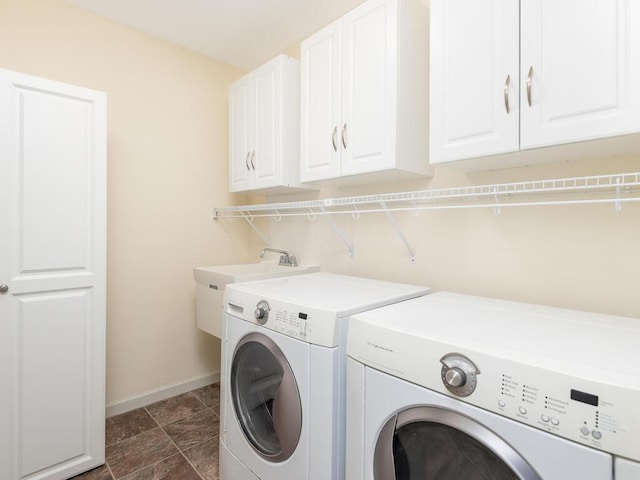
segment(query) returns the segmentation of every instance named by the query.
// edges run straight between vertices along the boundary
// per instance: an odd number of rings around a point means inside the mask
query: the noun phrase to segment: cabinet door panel
[[[281,104],[279,83],[278,62],[270,62],[253,73],[253,94],[252,103],[254,115],[252,116],[254,137],[250,162],[251,167],[254,173],[253,189],[272,187],[280,184],[280,180],[277,174],[279,170],[278,166],[279,152],[278,132],[281,132],[280,124],[281,120],[279,106]]]
[[[393,167],[395,159],[395,126],[397,98],[397,8],[394,1],[381,1],[365,3],[344,16],[342,20],[343,45],[342,50],[342,123],[339,127],[342,149],[342,176],[376,171]]]
[[[519,14],[518,3],[510,0],[431,0],[431,43],[430,146],[432,163],[482,156],[519,150]],[[505,101],[505,88],[508,96]]]
[[[638,8],[633,0],[522,0],[522,55],[521,72],[522,78],[521,149],[591,139],[640,129],[640,104],[638,92],[640,77],[637,57],[640,36],[637,32]],[[531,71],[531,107],[528,103],[527,80]]]
[[[250,124],[251,114],[251,77],[247,75],[232,85],[229,92],[229,153],[230,157],[229,164],[229,185],[232,192],[247,190],[251,188],[250,177],[249,157],[251,152]]]
[[[335,22],[306,40],[301,45],[301,164],[300,175],[303,182],[340,177],[340,151],[339,144],[341,105],[341,37],[340,22]]]

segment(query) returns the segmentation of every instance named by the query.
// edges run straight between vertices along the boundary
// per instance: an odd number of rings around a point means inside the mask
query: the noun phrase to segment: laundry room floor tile
[[[163,430],[159,427],[155,429],[115,444],[106,448],[106,459],[115,477],[119,478],[135,471],[164,459],[175,454],[179,453],[178,449]]]
[[[181,454],[177,454],[143,469],[123,477],[122,480],[202,480],[199,475]]]
[[[219,473],[219,466],[218,462],[219,454],[219,441],[218,437],[213,437],[196,446],[184,451],[183,454],[200,474],[204,480],[217,480]]]
[[[219,384],[214,384],[107,419],[105,427],[106,445],[106,464],[76,477],[71,480],[218,480],[219,405],[220,399]]]
[[[194,446],[206,440],[219,434],[219,421],[217,415],[212,411],[208,409],[207,410],[199,412],[185,419],[163,427],[166,432],[179,449],[184,450]]]
[[[158,425],[144,407],[119,415],[111,417],[106,419],[106,445],[108,446],[158,427]]]
[[[178,396],[149,405],[145,408],[161,427],[162,426],[181,420],[206,408],[206,405],[190,392]]]
[[[195,396],[207,406],[215,410],[219,409],[220,401],[220,387],[218,383],[206,386],[196,390],[193,390],[191,393]]]

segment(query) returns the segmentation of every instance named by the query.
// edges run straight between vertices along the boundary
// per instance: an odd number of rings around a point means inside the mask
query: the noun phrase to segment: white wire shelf
[[[388,212],[437,209],[521,207],[525,206],[614,203],[618,212],[622,203],[640,201],[640,172],[615,174],[496,184],[403,192],[291,202],[219,207],[214,208],[213,219],[238,217],[250,221],[257,217],[269,217],[278,220],[286,216],[306,216],[312,219],[316,215],[351,214],[357,217],[360,213]]]

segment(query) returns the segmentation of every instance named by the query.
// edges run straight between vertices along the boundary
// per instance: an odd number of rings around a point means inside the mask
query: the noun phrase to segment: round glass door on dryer
[[[299,442],[302,426],[302,407],[298,386],[291,367],[282,351],[272,339],[260,333],[250,333],[241,339],[236,346],[231,367],[230,378],[231,395],[236,418],[246,439],[260,457],[269,462],[283,462],[293,454]]]
[[[466,416],[453,411],[436,407],[423,406],[408,408],[398,413],[388,420],[381,431],[376,444],[374,471],[374,479],[426,480],[482,480],[486,479],[499,480],[543,480],[515,450],[489,429]]]

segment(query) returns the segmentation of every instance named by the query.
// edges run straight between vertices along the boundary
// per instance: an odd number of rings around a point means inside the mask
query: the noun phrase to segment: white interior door
[[[500,0],[431,0],[431,54],[430,137],[431,163],[436,163],[515,151],[519,150],[519,22],[519,2]]]
[[[0,470],[2,480],[65,478],[104,463],[105,367],[106,215],[106,98],[104,94],[0,69],[0,258],[0,283],[5,291],[0,295]]]
[[[522,14],[521,99],[521,149],[589,139],[640,130],[640,33],[638,27],[640,20],[640,4],[635,0],[522,0],[521,5]]]

